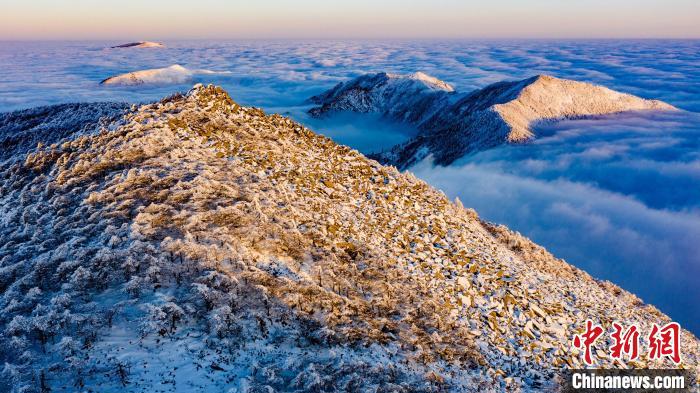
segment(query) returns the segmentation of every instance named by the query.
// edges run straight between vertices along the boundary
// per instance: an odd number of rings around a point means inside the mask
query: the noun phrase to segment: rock
[[[554,348],[554,346],[547,342],[537,340],[539,341],[535,341],[534,344],[536,348],[540,348],[543,350],[547,351]]]
[[[529,306],[532,311],[538,316],[542,317],[543,318],[547,317],[547,314],[543,310],[533,303],[530,303]]]
[[[457,278],[457,283],[463,290],[467,290],[470,288],[471,284],[470,280],[466,277],[462,277],[464,276]]]
[[[426,374],[426,379],[429,381],[440,384],[444,384],[445,382],[445,378],[433,371],[430,372]]]
[[[554,336],[562,338],[567,336],[567,332],[565,328],[559,324],[554,323],[556,324],[551,324],[546,330]]]

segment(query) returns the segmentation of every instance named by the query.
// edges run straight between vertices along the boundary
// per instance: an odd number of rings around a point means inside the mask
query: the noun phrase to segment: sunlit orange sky
[[[193,0],[113,1],[89,0],[0,0],[0,40],[67,39],[189,39],[284,38],[700,38],[700,0],[519,0],[495,0],[483,1],[461,0],[386,1],[374,0],[333,1],[309,0],[285,1],[280,0],[236,1]]]

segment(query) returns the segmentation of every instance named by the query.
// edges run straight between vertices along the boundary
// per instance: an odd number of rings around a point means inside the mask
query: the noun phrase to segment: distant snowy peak
[[[505,143],[514,143],[527,141],[535,137],[531,126],[542,121],[577,118],[630,111],[651,110],[676,110],[673,106],[657,100],[649,100],[587,83],[541,75],[519,81],[499,82],[469,93],[458,93],[448,84],[425,74],[419,73],[403,76],[382,73],[363,76],[336,86],[327,92],[312,98],[319,106],[309,111],[314,117],[337,111],[374,112],[396,120],[411,122],[422,132],[416,138],[374,157],[383,162],[406,168],[429,154],[433,155],[437,163],[446,165],[470,152],[493,147]]]
[[[201,69],[197,70],[192,70],[184,67],[178,64],[175,64],[168,67],[135,71],[113,76],[105,79],[99,84],[109,85],[132,86],[150,84],[172,84],[187,83],[191,81],[194,75],[209,74],[227,74],[230,72],[219,72]]]
[[[313,97],[309,100],[319,106],[310,110],[311,116],[320,117],[335,112],[350,111],[362,113],[379,113],[394,119],[416,123],[424,121],[438,110],[448,104],[449,98],[454,92],[453,87],[447,83],[421,72],[405,75],[393,74],[383,72],[364,75],[347,82],[340,83],[331,89],[319,95]]]
[[[157,42],[149,41],[141,41],[137,42],[132,42],[111,47],[113,48],[161,48],[165,47],[165,45],[161,43]]]
[[[662,101],[645,99],[628,94],[618,92],[602,86],[543,75],[538,76],[525,80],[525,86],[519,90],[516,98],[505,103],[492,105],[493,110],[497,112],[511,131],[508,135],[508,140],[515,142],[529,139],[534,136],[529,126],[541,120],[567,119],[609,114],[629,111],[652,110],[676,110],[676,108]]]
[[[416,72],[408,75],[403,75],[389,74],[389,77],[395,79],[409,79],[414,81],[418,81],[427,87],[434,90],[441,90],[451,92],[455,89],[449,84],[443,81],[422,72]]]

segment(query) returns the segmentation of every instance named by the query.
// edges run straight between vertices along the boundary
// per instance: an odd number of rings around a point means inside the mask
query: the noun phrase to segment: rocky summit
[[[592,84],[542,75],[519,81],[499,82],[469,93],[457,93],[449,84],[424,74],[398,75],[381,73],[365,75],[338,85],[324,93],[311,98],[311,102],[319,104],[308,112],[313,116],[318,117],[341,111],[380,114],[393,120],[410,123],[420,131],[416,137],[387,151],[374,153],[371,158],[405,169],[431,154],[436,164],[447,165],[466,154],[508,143],[522,143],[536,138],[530,126],[545,121],[580,118],[631,111],[654,110],[676,110],[673,106],[657,100],[648,100]]]
[[[266,392],[270,391],[431,392],[539,391],[557,389],[560,369],[582,367],[582,355],[572,345],[573,335],[583,332],[587,318],[609,330],[613,321],[645,330],[670,320],[657,309],[611,283],[597,280],[511,230],[479,220],[479,215],[409,174],[381,164],[315,133],[287,118],[236,104],[220,87],[199,85],[186,94],[122,111],[119,119],[20,151],[0,164],[0,337],[1,391],[24,392],[65,391],[194,391]],[[667,360],[650,360],[644,352],[635,362],[608,358],[609,337],[600,337],[593,360],[601,367],[676,367]],[[682,331],[682,367],[699,372],[700,343],[690,332]],[[43,122],[56,122],[66,111],[44,111]],[[19,125],[6,132],[28,132]]]

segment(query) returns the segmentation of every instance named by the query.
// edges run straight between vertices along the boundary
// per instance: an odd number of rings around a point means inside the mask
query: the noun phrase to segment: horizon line
[[[519,40],[536,41],[603,41],[626,40],[686,40],[690,41],[700,40],[700,36],[694,37],[605,37],[484,37],[473,36],[457,37],[444,36],[428,37],[322,37],[301,36],[297,37],[208,37],[138,38],[122,38],[118,37],[112,38],[14,38],[8,39],[0,38],[0,42],[87,42],[122,41],[136,42],[147,41],[258,41],[303,41],[307,40],[320,41],[400,41],[404,40],[425,41],[437,40],[456,41],[468,40],[473,41],[515,41]]]

